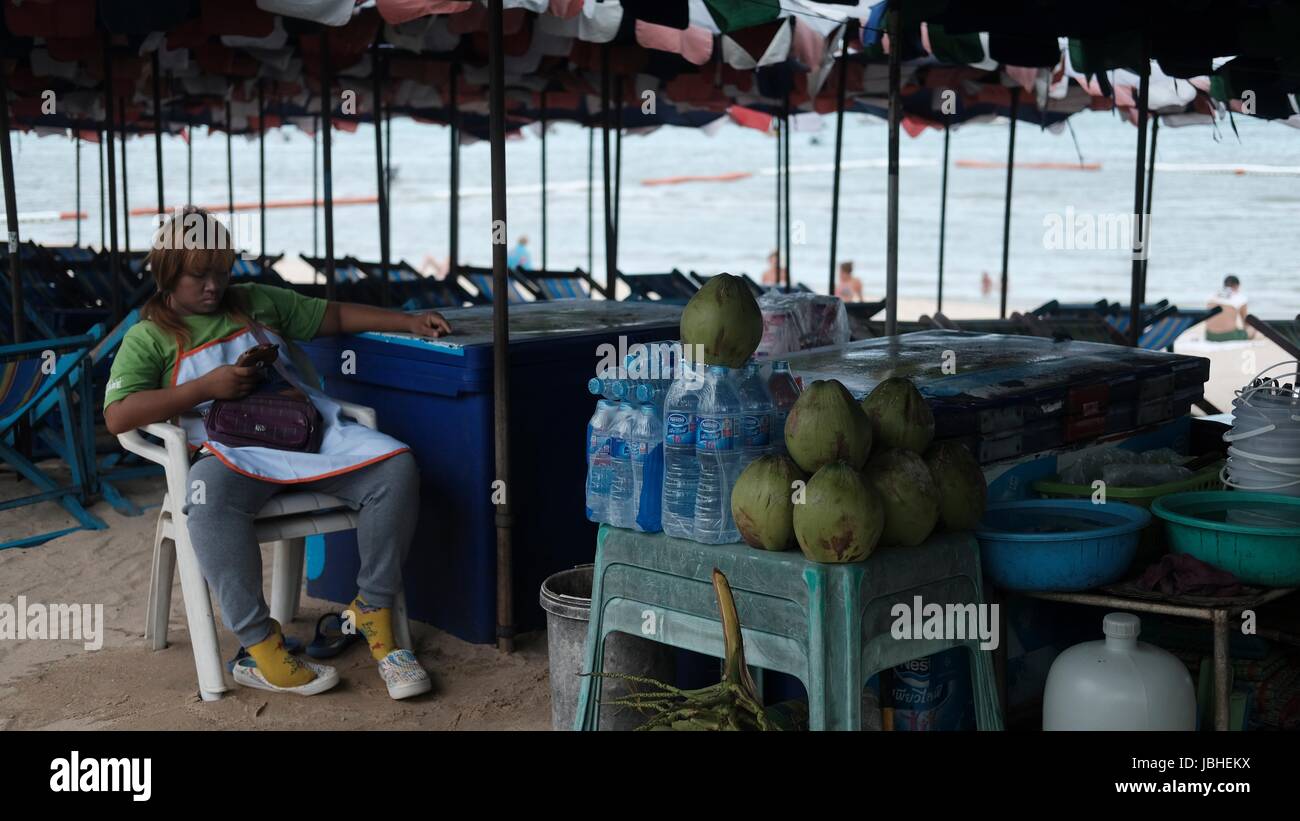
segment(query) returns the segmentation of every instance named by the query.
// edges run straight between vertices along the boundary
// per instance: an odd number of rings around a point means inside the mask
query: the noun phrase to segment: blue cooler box
[[[410,616],[477,644],[496,642],[496,544],[493,496],[494,466],[491,306],[442,311],[455,331],[440,341],[384,332],[318,339],[302,345],[332,396],[376,408],[380,430],[408,443],[419,467],[421,484],[419,520],[403,576]],[[506,490],[513,511],[514,611],[517,631],[541,629],[545,622],[537,592],[548,575],[594,559],[596,526],[585,519],[585,429],[595,404],[586,386],[607,354],[616,366],[632,344],[677,338],[681,307],[655,302],[569,301],[510,306],[510,483]],[[346,603],[354,597],[359,562],[354,531],[326,536],[324,571],[307,585],[313,597]]]

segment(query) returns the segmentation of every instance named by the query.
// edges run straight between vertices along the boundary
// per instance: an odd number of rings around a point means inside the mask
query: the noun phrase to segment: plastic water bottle
[[[594,395],[609,400],[615,399],[613,388],[615,380],[604,377],[594,377],[588,381],[588,391]]]
[[[785,424],[791,409],[797,400],[800,393],[799,387],[792,375],[787,361],[779,360],[773,362],[773,370],[768,382],[769,392],[773,402],[774,410],[771,433],[772,451],[783,455],[787,453],[784,436]]]
[[[665,398],[663,433],[663,448],[664,469],[662,503],[662,528],[667,535],[682,538],[692,538],[693,534],[699,470],[696,449],[699,404],[704,381],[691,363],[681,361],[678,370],[678,378],[674,380]]]
[[[772,420],[775,410],[771,395],[761,373],[761,365],[752,359],[744,368],[737,389],[741,407],[740,448],[737,476],[754,460],[772,451],[771,442]]]
[[[740,401],[732,382],[732,371],[723,365],[709,366],[699,405],[696,450],[699,466],[699,477],[695,508],[694,541],[712,544],[734,542],[739,538],[730,510],[731,491],[738,476],[740,408]]]
[[[631,459],[635,492],[635,512],[633,523],[636,530],[647,532],[657,532],[662,529],[661,518],[661,508],[663,473],[663,428],[658,409],[653,404],[642,404],[638,409],[636,421],[630,443]]]
[[[602,399],[597,402],[596,409],[587,428],[587,457],[588,469],[586,495],[586,512],[588,519],[594,522],[603,522],[608,520],[612,470],[610,438],[617,410],[617,403],[608,399]]]
[[[610,434],[611,474],[607,523],[617,527],[631,528],[635,519],[636,496],[632,464],[631,447],[635,433],[637,414],[635,406],[627,402],[619,402],[615,411]]]

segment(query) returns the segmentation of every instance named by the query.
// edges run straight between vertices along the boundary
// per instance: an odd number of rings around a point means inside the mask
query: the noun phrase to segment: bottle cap
[[[1136,615],[1120,612],[1114,612],[1106,615],[1103,621],[1103,632],[1107,637],[1118,638],[1136,638],[1140,633],[1141,627],[1140,620]]]
[[[596,395],[603,393],[603,384],[601,379],[593,377],[588,382],[588,389],[591,394]]]

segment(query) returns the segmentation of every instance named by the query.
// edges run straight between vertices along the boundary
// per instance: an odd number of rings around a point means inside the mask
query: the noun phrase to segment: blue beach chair
[[[1247,316],[1246,323],[1257,330],[1262,335],[1280,347],[1290,356],[1300,360],[1300,315],[1291,320],[1263,320],[1251,314]]]
[[[518,270],[517,275],[529,283],[531,290],[542,294],[544,298],[551,300],[578,299],[591,299],[594,293],[604,294],[604,289],[600,286],[581,268],[576,268],[572,271]]]
[[[472,286],[482,300],[489,303],[494,301],[493,284],[493,272],[491,268],[468,266],[456,266],[457,281],[463,280]],[[529,284],[521,279],[518,273],[507,269],[508,299],[510,304],[515,304],[537,300],[546,298],[541,294],[533,292]]]
[[[627,300],[657,300],[686,303],[698,290],[700,286],[677,269],[664,273],[633,273],[619,272],[618,276],[629,288],[631,292]]]

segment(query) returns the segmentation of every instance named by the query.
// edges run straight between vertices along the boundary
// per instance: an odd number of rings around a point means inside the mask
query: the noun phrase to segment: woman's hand
[[[231,400],[241,399],[253,392],[263,379],[261,370],[252,366],[223,365],[211,371],[200,378],[205,396],[210,399]]]
[[[421,336],[428,336],[436,338],[451,334],[451,328],[442,315],[435,311],[407,314],[408,326],[406,332]]]

